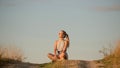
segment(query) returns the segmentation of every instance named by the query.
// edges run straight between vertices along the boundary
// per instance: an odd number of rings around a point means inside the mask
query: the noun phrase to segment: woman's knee
[[[62,52],[59,57],[61,58],[65,56],[64,52],[63,54]]]
[[[51,53],[49,53],[48,52],[47,57],[50,57],[51,55]]]

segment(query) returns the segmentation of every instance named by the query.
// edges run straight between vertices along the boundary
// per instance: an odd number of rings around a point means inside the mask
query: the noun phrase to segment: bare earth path
[[[104,67],[99,67],[98,64],[95,62],[94,61],[83,61],[83,60],[66,60],[66,61],[56,62],[56,63],[50,63],[50,64],[49,63],[45,65],[44,63],[43,65],[42,64],[19,63],[17,64],[16,62],[15,64],[6,64],[6,65],[0,65],[0,68],[104,68]],[[41,65],[42,65],[42,66]]]

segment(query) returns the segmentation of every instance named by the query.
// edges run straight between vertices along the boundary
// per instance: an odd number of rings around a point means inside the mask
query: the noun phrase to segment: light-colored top
[[[58,51],[62,51],[64,47],[64,40],[57,43],[57,49]]]

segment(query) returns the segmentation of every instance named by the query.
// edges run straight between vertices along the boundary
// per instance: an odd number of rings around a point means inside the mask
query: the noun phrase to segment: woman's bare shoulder
[[[55,40],[56,45],[58,42],[58,40]]]

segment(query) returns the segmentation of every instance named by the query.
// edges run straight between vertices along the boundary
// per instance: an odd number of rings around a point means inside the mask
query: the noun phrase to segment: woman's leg
[[[53,55],[55,54],[48,53],[48,55],[47,55],[49,59],[53,60],[51,61],[56,61],[57,59],[58,58]]]
[[[65,59],[68,60],[68,54],[66,52],[65,57]]]
[[[59,56],[61,61],[62,60],[65,59],[65,53],[61,53]]]
[[[68,54],[66,53],[61,53],[59,56],[61,60],[66,59],[67,61],[68,57]]]

